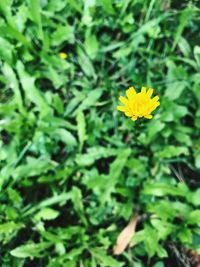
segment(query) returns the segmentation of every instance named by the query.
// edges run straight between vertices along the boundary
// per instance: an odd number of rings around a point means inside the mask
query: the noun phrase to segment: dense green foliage
[[[0,130],[0,202],[0,266],[5,267],[39,266],[56,267],[91,267],[102,266],[107,267],[130,266],[141,267],[152,266],[157,267],[172,266],[169,259],[174,258],[172,247],[200,250],[200,192],[199,185],[200,163],[200,78],[199,11],[198,6],[187,1],[124,0],[120,1],[102,0],[2,0],[0,4]],[[119,95],[124,94],[126,88],[133,85],[138,92],[142,86],[153,87],[160,98],[161,106],[155,111],[153,120],[132,121],[116,110]],[[112,249],[120,232],[136,212],[141,216],[131,246],[121,256],[112,256]],[[59,52],[67,52],[67,59],[60,58]]]

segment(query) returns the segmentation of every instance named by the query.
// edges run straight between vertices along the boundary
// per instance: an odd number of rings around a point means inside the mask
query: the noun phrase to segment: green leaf
[[[11,222],[7,222],[7,223],[0,224],[0,234],[11,234],[15,231],[20,229],[20,228],[24,227],[24,225],[20,223],[16,223],[12,221]]]
[[[186,39],[182,37],[180,37],[178,44],[179,47],[181,51],[185,57],[189,57],[191,52],[191,48],[190,45]]]
[[[188,214],[187,221],[185,221],[189,224],[196,225],[194,224],[199,225],[200,225],[200,210],[195,210],[191,212],[190,212],[189,216]]]
[[[168,83],[167,84],[167,88],[165,92],[165,96],[166,96],[171,100],[173,101],[179,98],[187,87],[188,87],[189,89],[190,85],[187,78],[188,75],[186,71],[182,66],[178,66],[171,60],[167,60],[167,68],[168,66],[167,79]],[[183,78],[184,76],[184,80]]]
[[[166,240],[171,233],[175,230],[175,226],[173,224],[160,220],[161,219],[152,218],[151,221],[152,226],[157,230],[157,235],[160,241],[161,240]]]
[[[79,166],[88,166],[92,165],[95,161],[102,158],[102,159],[107,158],[111,156],[113,156],[117,154],[117,150],[111,148],[107,148],[101,147],[95,146],[97,147],[92,147],[87,150],[87,153],[83,154],[78,154],[76,158],[76,161]]]
[[[185,217],[189,216],[188,215],[192,210],[191,206],[187,204],[183,203],[185,202],[175,201],[177,202],[172,202],[171,205],[172,208],[177,211],[179,215],[180,213],[180,216]],[[184,194],[187,195],[187,193]]]
[[[156,251],[159,258],[167,258],[168,256],[168,254],[166,250],[160,245],[159,244]]]
[[[175,217],[177,213],[175,208],[172,208],[172,203],[170,201],[166,200],[160,200],[159,202],[153,203],[148,206],[148,211],[152,213],[155,213],[158,217],[158,218],[162,219],[163,222],[165,222],[174,218],[176,218]]]
[[[14,204],[20,204],[22,202],[22,198],[18,191],[10,187],[7,189],[7,190],[9,198],[13,203]]]
[[[104,11],[111,15],[115,14],[115,11],[112,5],[113,1],[111,0],[101,0],[101,3],[104,9]]]
[[[60,203],[59,204],[61,205],[63,203],[67,203],[65,202],[69,200],[71,196],[69,192],[67,193],[62,193],[58,195],[56,195],[47,199],[44,200],[38,204],[38,207],[39,209],[45,207],[50,206],[56,204]]]
[[[35,244],[35,243],[23,245],[16,248],[11,251],[10,254],[15,257],[20,258],[36,257],[37,258],[41,257],[43,252],[48,248],[50,247],[50,244],[48,243],[42,242],[44,243]]]
[[[75,113],[76,115],[79,112],[89,108],[90,107],[95,105],[97,101],[100,97],[102,95],[103,91],[101,88],[97,88],[99,89],[95,89],[89,92],[87,96],[82,102],[79,106]]]
[[[12,175],[14,176],[15,181],[21,178],[34,176],[36,175],[40,175],[41,173],[45,173],[50,170],[52,170],[56,167],[55,166],[54,162],[50,161],[50,159],[49,158],[41,157],[36,159],[36,158],[29,157],[27,158],[27,162],[26,164],[22,164],[17,167],[16,168]],[[37,166],[37,168],[34,167]]]
[[[115,189],[116,184],[119,182],[120,175],[122,174],[122,170],[123,170],[125,166],[129,156],[131,154],[131,150],[129,149],[123,149],[125,150],[120,150],[119,149],[117,158],[112,163],[110,166],[109,173],[108,175],[103,175],[101,178],[97,177],[97,179],[101,179],[102,181],[101,180],[102,185],[101,186],[103,189],[102,196],[101,194],[101,199],[102,203],[109,201],[110,195]],[[95,181],[96,180],[92,181],[95,182]]]
[[[188,134],[180,132],[178,132],[178,131],[174,133],[175,137],[178,141],[186,146],[192,146],[192,141],[190,137],[189,135],[188,137]]]
[[[71,195],[72,201],[74,205],[76,210],[80,212],[83,212],[84,208],[83,207],[83,202],[81,190],[79,188],[75,186],[73,186],[71,193]]]
[[[172,186],[174,185],[170,185],[159,183],[156,183],[152,184],[146,184],[142,192],[144,194],[156,196],[162,196],[169,195],[176,196],[180,196],[184,195],[184,192],[177,187]]]
[[[11,12],[11,8],[13,0],[3,0],[5,1],[1,1],[0,4],[0,11],[4,13],[8,21],[10,22],[10,19],[12,19]]]
[[[162,20],[166,19],[170,14],[166,12],[156,18],[148,21],[140,27],[139,27],[138,31],[134,32],[131,37],[132,37],[133,42],[135,43],[136,37],[140,36],[152,30],[152,28],[156,28]]]
[[[25,112],[25,110],[23,106],[23,103],[21,94],[18,81],[16,77],[16,75],[10,65],[6,63],[4,63],[2,70],[7,80],[9,86],[13,91],[15,95],[15,100],[17,104],[19,109],[21,112]]]
[[[154,120],[149,124],[148,129],[148,134],[149,142],[155,137],[158,132],[162,131],[163,127],[164,129],[165,124],[161,122],[159,121],[161,120]]]
[[[11,65],[13,60],[13,55],[11,54],[13,54],[12,50],[13,52],[13,47],[10,42],[9,42],[5,39],[1,37],[0,38],[0,47],[4,47],[4,49],[2,50],[0,50],[0,58],[4,60],[9,64]]]
[[[109,177],[114,181],[117,181],[126,163],[128,158],[131,153],[131,149],[127,148],[128,149],[120,150],[118,151],[118,155],[114,162],[110,165]]]
[[[14,27],[10,26],[1,26],[0,29],[0,36],[5,36],[10,35],[8,36],[12,37],[17,40],[22,44],[27,47],[31,47],[31,44],[30,43],[25,36]]]
[[[100,248],[91,248],[90,251],[95,259],[98,261],[101,266],[110,267],[120,267],[124,265],[120,262],[116,260],[110,256],[108,256],[105,252],[105,251]]]
[[[57,111],[59,114],[63,114],[64,112],[64,107],[63,102],[59,95],[58,94],[54,94],[53,97],[54,106]]]
[[[180,118],[185,116],[188,112],[188,111],[187,107],[180,105],[175,105],[174,108],[174,113],[175,117]]]
[[[71,193],[71,199],[73,203],[75,209],[78,213],[81,219],[86,226],[87,224],[87,223],[84,213],[83,198],[81,190],[78,187],[74,186],[73,187]]]
[[[18,61],[16,66],[17,68],[18,74],[20,78],[22,86],[28,100],[37,105],[41,114],[46,115],[50,110],[50,108],[44,98],[40,91],[36,88],[35,83],[35,78],[30,76],[25,70],[25,67],[21,61]]]
[[[155,153],[155,156],[160,159],[164,158],[168,158],[177,157],[183,154],[184,155],[188,155],[189,153],[188,148],[186,147],[180,146],[176,146],[168,145],[168,146],[163,148],[163,150]]]
[[[29,14],[29,10],[27,5],[28,4],[24,3],[20,6],[19,6],[15,16],[13,17],[14,19],[15,24],[17,29],[21,32],[23,32],[24,31],[26,27],[26,23],[28,19]]]
[[[198,189],[194,192],[191,192],[186,196],[188,201],[189,202],[196,206],[200,205],[200,189]]]
[[[79,140],[80,146],[80,151],[82,151],[82,149],[84,142],[86,139],[86,125],[84,113],[81,111],[80,110],[77,114],[76,118],[77,122],[77,127]]]
[[[87,53],[90,58],[93,59],[95,58],[98,52],[99,46],[99,44],[97,40],[96,36],[90,33],[88,35],[87,33],[85,40],[84,45]]]
[[[159,247],[157,233],[156,235],[156,230],[154,229],[150,226],[146,224],[145,225],[144,230],[144,234],[146,238],[145,237],[144,244],[145,248],[147,253],[148,253],[149,257],[151,257],[155,255],[158,248]]]
[[[194,45],[194,56],[197,63],[200,68],[200,46],[196,45],[195,47]]]
[[[46,5],[47,3],[46,9],[49,11],[54,12],[58,12],[62,10],[66,7],[67,4],[66,1],[61,0],[57,0],[56,2],[53,0],[48,0],[50,1],[45,1],[47,2]]]
[[[40,4],[40,0],[28,0],[28,1],[30,5],[30,6],[29,10],[33,20],[38,26],[39,30],[39,35],[42,40],[43,40],[43,33],[42,24],[41,15]]]
[[[59,215],[59,212],[53,209],[49,208],[44,208],[40,210],[34,217],[34,218],[36,221],[45,220],[52,220],[56,219]]]
[[[25,216],[27,216],[35,212],[36,211],[46,207],[51,206],[56,204],[63,205],[70,199],[71,195],[70,193],[62,193],[46,199],[45,199],[42,201],[37,205],[33,207],[32,207],[25,212],[24,215]]]
[[[195,164],[196,168],[200,169],[200,151],[197,151],[195,154]]]
[[[187,87],[187,83],[184,81],[174,81],[173,83],[169,84],[165,93],[165,97],[166,95],[169,99],[174,100],[178,99],[181,95],[186,87]]]
[[[96,80],[96,77],[95,70],[91,61],[89,58],[80,47],[77,48],[78,58],[79,64],[81,68],[86,75],[86,76],[95,78]]]
[[[181,13],[179,20],[179,22],[176,33],[175,34],[174,41],[172,47],[172,51],[173,51],[178,43],[181,36],[185,28],[189,22],[191,18],[194,13],[194,11],[192,5],[187,5],[189,6],[185,8]]]
[[[71,26],[67,24],[64,26],[59,26],[55,32],[53,34],[51,40],[53,46],[58,46],[62,44],[64,42],[73,44],[74,42],[74,28]]]
[[[55,139],[60,140],[67,145],[72,146],[76,146],[77,144],[77,142],[75,138],[68,130],[62,128],[59,128],[55,129],[55,130],[51,132],[52,137]]]
[[[83,15],[82,20],[83,23],[88,26],[91,24],[93,17],[95,9],[96,1],[97,0],[86,0],[82,3],[84,3],[84,9],[82,8],[84,11],[82,15]]]
[[[192,243],[192,231],[189,229],[184,228],[180,230],[177,235],[179,239],[182,243]]]

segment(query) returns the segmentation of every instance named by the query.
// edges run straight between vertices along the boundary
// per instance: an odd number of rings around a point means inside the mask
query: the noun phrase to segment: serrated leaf
[[[49,208],[44,208],[40,210],[34,217],[34,219],[38,221],[43,220],[53,220],[59,216],[59,212],[53,209]]]
[[[33,103],[37,105],[35,106],[38,106],[40,113],[46,115],[50,110],[50,108],[44,98],[40,91],[36,88],[35,83],[35,78],[31,76],[25,71],[25,67],[21,61],[18,61],[16,67],[17,67],[18,75],[19,75],[22,86],[28,100]]]
[[[20,246],[14,249],[10,252],[11,255],[18,258],[23,258],[34,257],[38,258],[42,256],[42,252],[43,252],[51,245],[48,243],[42,242],[44,243],[35,244],[37,243],[28,244]]]
[[[74,43],[74,28],[68,24],[64,25],[66,26],[59,26],[55,32],[53,34],[51,38],[52,42],[52,45],[55,46],[61,45],[63,42]]]
[[[15,231],[23,227],[23,224],[19,223],[16,223],[12,221],[11,222],[7,222],[7,223],[0,224],[0,234],[6,234],[13,233],[13,231]]]
[[[113,156],[117,154],[117,150],[116,149],[108,148],[97,146],[96,147],[92,147],[87,150],[87,153],[83,154],[78,154],[76,158],[76,161],[78,165],[83,166],[88,166],[92,165],[95,161],[102,158],[102,159],[107,158],[111,156]]]
[[[151,195],[156,196],[172,195],[176,196],[180,196],[184,195],[184,192],[177,187],[173,186],[174,185],[170,185],[159,183],[153,183],[155,184],[151,184],[145,185],[145,186],[142,192],[143,192],[143,194]]]
[[[177,146],[168,145],[167,147],[163,147],[165,148],[161,151],[155,153],[156,157],[160,159],[164,158],[168,158],[177,157],[183,154],[184,155],[188,155],[189,153],[188,148],[183,146],[179,146],[175,147]]]
[[[100,248],[91,248],[91,252],[94,258],[96,258],[100,265],[103,266],[115,267],[119,267],[123,266],[123,263],[121,263],[113,258],[113,257],[107,255],[105,251]]]

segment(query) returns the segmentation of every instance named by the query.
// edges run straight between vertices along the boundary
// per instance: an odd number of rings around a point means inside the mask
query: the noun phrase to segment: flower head
[[[132,120],[135,121],[139,118],[143,117],[147,119],[151,119],[152,117],[151,112],[155,110],[160,104],[158,95],[157,97],[156,95],[155,97],[151,99],[151,97],[153,93],[153,89],[149,88],[147,92],[146,87],[142,87],[141,92],[137,93],[133,87],[130,87],[127,91],[126,89],[126,94],[127,98],[120,96],[119,99],[124,105],[125,106],[117,106],[117,109],[122,112],[124,112],[126,116],[131,117]]]
[[[60,52],[59,55],[61,59],[66,59],[67,58],[67,54],[63,52]]]

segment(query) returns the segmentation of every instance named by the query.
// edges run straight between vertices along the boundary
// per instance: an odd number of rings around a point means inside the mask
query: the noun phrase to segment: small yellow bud
[[[66,59],[67,58],[67,54],[63,52],[60,52],[59,55],[61,59]]]

